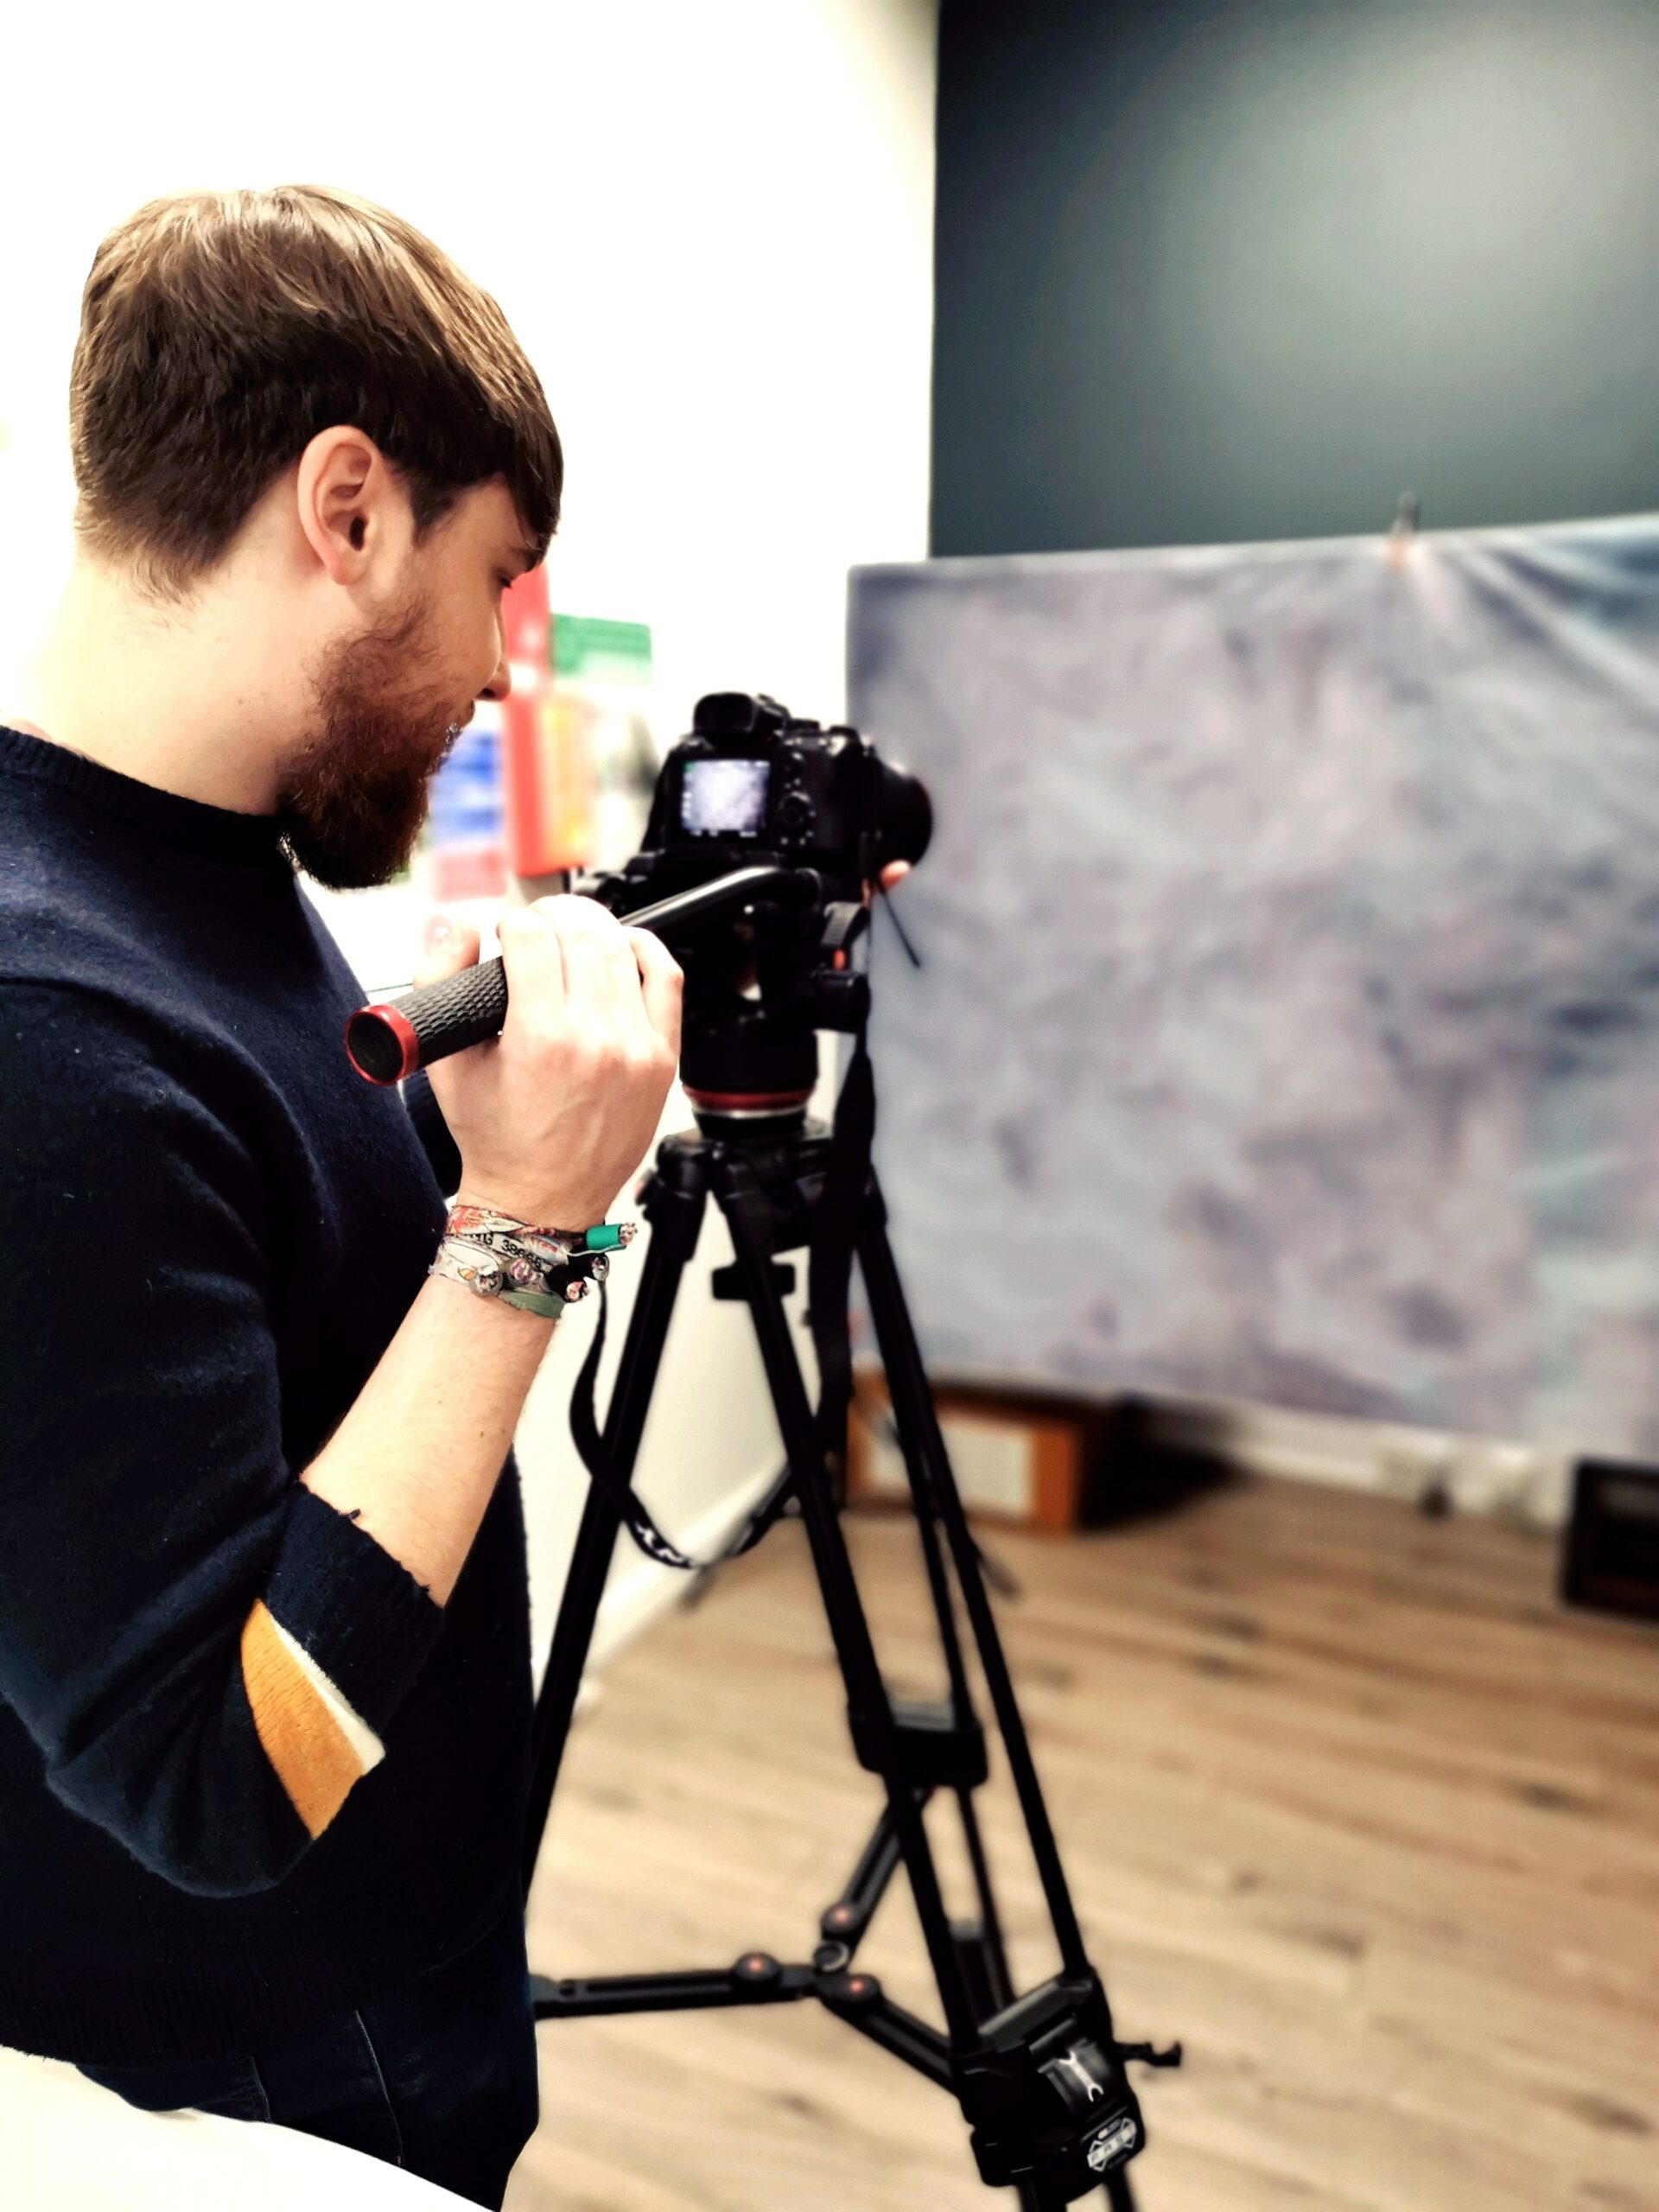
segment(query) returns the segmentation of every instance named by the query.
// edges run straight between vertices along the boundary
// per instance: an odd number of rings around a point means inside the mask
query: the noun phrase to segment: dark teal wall
[[[940,52],[931,547],[938,555],[1324,535],[1384,528],[1402,488],[1419,493],[1431,528],[1659,509],[1659,0],[943,0]]]

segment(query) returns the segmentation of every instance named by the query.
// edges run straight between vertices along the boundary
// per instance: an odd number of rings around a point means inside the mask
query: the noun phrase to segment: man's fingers
[[[558,894],[536,901],[532,911],[556,937],[562,950],[568,1001],[573,1007],[614,1012],[623,982],[632,988],[633,969],[620,926],[608,911],[594,900],[569,894]]]
[[[653,1029],[671,1047],[677,1062],[680,1049],[683,976],[680,967],[660,938],[645,929],[626,931],[626,939],[637,965],[646,1015]]]
[[[545,1013],[563,1008],[569,994],[560,935],[535,908],[511,907],[503,910],[498,924],[498,934],[509,993],[508,1027],[513,1027],[515,1011],[521,1021],[530,1019],[532,1010]]]
[[[412,980],[417,988],[433,985],[478,963],[481,945],[478,931],[470,925],[454,923],[448,915],[434,914],[423,934],[423,954],[415,967]]]
[[[626,1030],[648,1030],[671,1050],[677,1064],[681,1035],[682,972],[666,946],[651,932],[628,929],[597,901],[567,893],[537,900],[529,912],[558,944],[562,951],[567,1002],[574,1013],[578,1007],[604,1014]]]

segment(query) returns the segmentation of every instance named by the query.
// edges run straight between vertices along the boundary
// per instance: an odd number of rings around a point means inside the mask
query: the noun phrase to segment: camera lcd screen
[[[756,835],[764,824],[770,765],[769,760],[717,758],[688,762],[683,769],[679,827],[688,835],[705,836],[744,836]]]

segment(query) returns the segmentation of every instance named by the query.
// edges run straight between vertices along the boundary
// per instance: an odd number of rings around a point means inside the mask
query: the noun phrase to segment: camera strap
[[[637,1547],[646,1557],[666,1567],[686,1572],[697,1572],[712,1564],[689,1557],[664,1535],[636,1491],[622,1474],[603,1439],[595,1413],[595,1386],[605,1344],[607,1317],[607,1284],[599,1284],[598,1316],[593,1340],[580,1371],[569,1409],[572,1438],[589,1476],[619,1512]]]
[[[819,1229],[810,1248],[808,1281],[810,1323],[821,1382],[813,1428],[831,1478],[839,1475],[851,1394],[851,1367],[849,1307],[852,1265],[868,1179],[874,1119],[874,1080],[863,1023],[855,1033],[855,1049],[838,1096],[819,1211]],[[665,1536],[607,1448],[597,1419],[594,1392],[605,1345],[607,1319],[607,1285],[601,1281],[594,1335],[580,1371],[570,1406],[571,1436],[588,1475],[613,1505],[641,1554],[658,1563],[682,1572],[702,1573],[751,1548],[771,1525],[792,1485],[789,1470],[715,1560],[699,1560],[687,1554]]]

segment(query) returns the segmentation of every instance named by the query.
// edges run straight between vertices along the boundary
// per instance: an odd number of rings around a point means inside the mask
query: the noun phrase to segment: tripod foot
[[[1120,2171],[1108,2176],[1103,2186],[1103,2193],[1112,2212],[1135,2212],[1135,2198],[1126,2172]],[[1064,2200],[1046,2194],[1028,2183],[1021,2183],[1016,2191],[1020,2212],[1066,2212]]]

